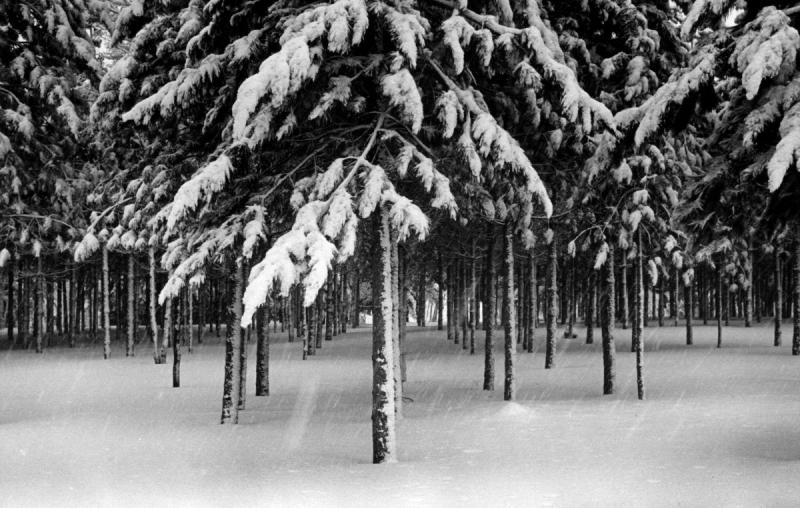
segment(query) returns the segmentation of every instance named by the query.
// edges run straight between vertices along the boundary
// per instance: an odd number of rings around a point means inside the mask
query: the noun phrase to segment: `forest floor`
[[[545,371],[541,329],[537,330],[537,353],[517,355],[517,402],[502,401],[502,338],[497,345],[496,392],[482,391],[483,333],[476,334],[478,354],[472,356],[444,339],[443,332],[408,326],[408,400],[398,429],[399,463],[379,466],[371,465],[371,347],[368,327],[326,343],[318,355],[302,362],[300,346],[279,335],[271,349],[271,396],[253,397],[255,349],[251,343],[247,407],[236,426],[219,426],[224,350],[215,337],[183,356],[181,389],[171,388],[171,365],[153,365],[149,347],[140,344],[136,358],[125,358],[122,344],[114,344],[112,359],[103,361],[101,344],[52,348],[39,355],[29,351],[0,351],[0,506],[477,506],[798,506],[800,497],[800,358],[790,356],[789,346],[772,347],[772,330],[766,323],[750,329],[735,325],[725,329],[723,349],[716,349],[716,328],[697,326],[694,346],[684,346],[683,328],[645,328],[647,400],[638,402],[629,330],[617,330],[617,395],[602,396],[601,344],[584,345],[582,327],[576,340],[559,339],[555,369]],[[784,342],[791,342],[791,328],[784,329]]]

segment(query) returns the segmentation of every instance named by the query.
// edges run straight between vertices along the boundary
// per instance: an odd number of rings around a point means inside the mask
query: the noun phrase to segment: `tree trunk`
[[[475,354],[475,331],[477,327],[477,312],[478,314],[477,290],[476,286],[477,282],[477,271],[476,267],[477,259],[476,239],[474,237],[472,243],[469,280],[468,308],[469,322],[469,347],[471,356]]]
[[[556,350],[557,317],[558,293],[558,285],[557,268],[558,264],[557,247],[557,242],[554,236],[548,248],[548,264],[546,278],[546,292],[547,296],[546,321],[546,341],[545,368],[550,370],[554,365],[554,358]]]
[[[469,319],[468,277],[467,276],[466,260],[462,258],[459,263],[460,285],[459,289],[460,305],[460,311],[459,320],[463,339],[462,342],[462,349],[467,351],[469,344],[469,325],[468,327]]]
[[[329,281],[326,285],[326,297],[325,302],[326,306],[325,311],[326,315],[325,332],[325,341],[332,341],[334,333],[335,323],[334,324],[335,306],[336,295],[335,282],[335,277],[336,279],[335,271],[332,271]]]
[[[176,388],[180,387],[180,369],[182,353],[181,348],[181,344],[178,320],[182,313],[180,302],[180,295],[177,299],[170,298],[167,307],[170,317],[169,321],[170,325],[170,334],[172,338],[173,362],[173,387]]]
[[[782,343],[782,332],[781,328],[783,311],[782,307],[783,301],[782,275],[780,254],[778,246],[775,246],[773,251],[775,287],[774,316],[774,346],[779,347]]]
[[[717,331],[717,348],[721,348],[722,342],[722,314],[723,310],[722,305],[723,278],[721,260],[720,261],[717,268],[717,288],[715,301],[716,305]]]
[[[106,244],[103,244],[102,250],[102,254],[103,310],[104,347],[104,358],[108,359],[110,355],[110,344],[111,340],[110,331],[110,317],[109,270],[108,249]]]
[[[444,300],[443,296],[444,290],[444,266],[441,252],[439,252],[438,257],[438,295],[437,307],[438,305],[437,326],[437,330],[443,330],[444,308],[443,309]]]
[[[495,368],[494,350],[494,314],[496,295],[495,291],[496,285],[495,248],[496,240],[494,227],[490,224],[487,236],[487,251],[485,297],[484,316],[485,344],[484,352],[485,356],[484,367],[484,377],[483,390],[494,391]]]
[[[537,284],[536,260],[535,251],[535,245],[531,245],[528,254],[528,274],[529,278],[528,283],[529,287],[528,314],[529,312],[528,331],[528,336],[527,353],[533,353],[533,344],[536,326],[537,328],[538,310],[537,301],[538,297],[537,293],[538,289]]]
[[[451,265],[448,265],[447,270],[447,298],[446,302],[447,310],[446,308],[447,316],[447,332],[446,336],[448,341],[454,341],[455,339],[453,317],[454,312],[453,277],[453,270]]]
[[[265,305],[258,308],[256,315],[257,348],[256,371],[256,381],[255,396],[269,396],[269,344],[270,340],[269,333],[269,324],[268,313]],[[289,333],[293,328],[293,324],[289,320]]]
[[[148,286],[149,300],[149,318],[150,334],[153,342],[154,350],[154,360],[156,364],[161,364],[161,356],[159,352],[158,339],[159,336],[158,329],[156,309],[157,299],[155,265],[155,248],[151,245],[148,250],[149,270],[149,282]]]
[[[615,368],[615,347],[613,333],[614,328],[615,306],[614,249],[613,244],[609,243],[609,249],[606,262],[603,268],[603,275],[604,281],[603,290],[601,298],[601,321],[603,345],[604,381],[603,394],[614,394]]]
[[[635,317],[633,334],[633,346],[636,356],[637,390],[639,400],[644,400],[643,361],[643,320],[644,308],[643,304],[644,292],[643,251],[643,244],[642,240],[641,229],[637,230],[638,238],[638,244],[635,271]],[[660,314],[661,321],[663,321],[663,314]]]
[[[504,253],[504,296],[503,300],[504,312],[505,366],[504,389],[504,400],[513,400],[515,391],[514,372],[514,364],[516,353],[516,307],[514,303],[514,247],[513,240],[514,226],[512,220],[507,220],[505,224],[503,245]]]
[[[388,212],[380,207],[373,215],[374,233],[379,256],[373,264],[373,339],[372,362],[373,369],[372,418],[373,463],[396,462],[394,370],[394,346],[392,324],[392,271],[391,252],[392,248],[389,227]]]
[[[188,352],[191,353],[193,352],[194,332],[194,308],[193,304],[194,296],[194,290],[189,286],[187,289],[187,317],[188,335],[187,333],[188,341]]]
[[[597,276],[594,270],[590,270],[591,272],[588,278],[587,290],[586,295],[587,299],[586,312],[586,344],[593,344],[594,340],[594,324],[597,299],[596,296],[596,280]]]
[[[576,277],[575,258],[574,256],[569,258],[568,262],[570,263],[570,271],[568,281],[568,287],[567,304],[568,308],[567,313],[567,329],[564,334],[565,338],[572,339],[576,337],[574,333],[574,325],[576,317],[575,314],[576,309],[575,292]]]
[[[400,296],[399,257],[397,235],[395,231],[390,228],[391,264],[392,294],[392,322],[393,358],[394,363],[393,368],[395,403],[395,411],[398,416],[402,416],[402,381],[400,359],[401,352],[400,345],[400,335],[399,331],[400,315],[399,309],[400,301]]]
[[[127,286],[127,333],[126,356],[134,356],[134,345],[136,325],[134,311],[135,285],[135,274],[134,257],[132,253],[127,256],[127,275],[128,279]]]
[[[9,262],[8,277],[8,285],[7,289],[8,295],[8,300],[6,320],[7,330],[7,337],[9,346],[11,347],[15,344],[14,335],[14,330],[15,326],[14,319],[15,310],[14,301],[14,281],[16,273],[16,261],[15,256],[12,256]]]
[[[424,260],[420,260],[418,264],[418,282],[416,294],[416,316],[417,326],[421,327],[425,327],[425,313],[426,295],[425,272],[425,264]]]
[[[241,333],[242,295],[244,280],[244,271],[243,260],[237,259],[230,268],[234,271],[235,284],[233,297],[230,302],[230,310],[228,317],[225,345],[225,363],[222,406],[221,423],[238,423],[238,418],[240,394],[241,356],[243,334]]]
[[[693,345],[693,293],[692,280],[688,278],[688,282],[685,281],[684,288],[684,307],[686,327],[686,345]]]
[[[621,313],[621,325],[622,329],[628,329],[629,324],[630,313],[628,295],[628,274],[627,257],[623,251],[622,255],[621,276],[621,283],[620,294],[622,310]]]
[[[792,353],[795,356],[800,355],[800,239],[795,244],[795,253],[793,261],[793,271],[794,275],[793,286],[793,330]]]

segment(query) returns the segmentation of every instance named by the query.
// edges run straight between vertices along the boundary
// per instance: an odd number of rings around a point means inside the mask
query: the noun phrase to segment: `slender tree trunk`
[[[34,302],[34,321],[33,325],[36,342],[36,353],[43,353],[43,345],[44,325],[43,321],[44,299],[44,280],[42,264],[42,258],[40,255],[37,259],[37,271],[35,287]]]
[[[134,257],[132,253],[127,256],[127,275],[128,279],[127,286],[127,333],[126,356],[134,356],[134,345],[136,325],[134,310],[135,286],[135,274]]]
[[[14,281],[16,273],[16,260],[13,254],[9,261],[8,278],[8,285],[7,289],[8,295],[8,302],[6,319],[8,344],[13,347],[15,343],[14,336],[14,330],[15,326],[14,319],[15,315],[14,288]]]
[[[335,272],[332,272],[332,276],[327,284],[325,289],[326,295],[325,302],[326,306],[325,311],[326,315],[325,330],[325,341],[332,341],[333,337],[335,324],[334,322],[336,293],[335,288]]]
[[[478,302],[477,299],[477,267],[476,269],[477,258],[476,239],[474,237],[472,243],[469,280],[470,284],[468,298],[469,332],[469,347],[471,356],[475,354],[475,331],[477,327]]]
[[[504,394],[504,400],[513,400],[515,393],[514,366],[516,354],[516,307],[514,303],[514,244],[513,240],[514,226],[512,220],[506,220],[504,234],[504,299],[503,303],[504,307],[505,361]]]
[[[438,298],[437,305],[438,309],[437,322],[437,330],[443,330],[444,308],[444,299],[443,295],[444,291],[444,266],[441,252],[439,252],[438,257]]]
[[[782,307],[783,301],[783,297],[781,261],[779,247],[775,246],[773,250],[775,287],[774,318],[774,346],[779,347],[782,343],[782,332],[781,328],[783,311]]]
[[[148,250],[149,270],[149,282],[148,286],[149,298],[149,318],[150,334],[152,338],[154,350],[154,360],[156,364],[160,364],[162,355],[159,352],[158,340],[159,336],[158,329],[156,308],[157,300],[156,282],[155,261],[155,248],[151,245]]]
[[[108,250],[107,245],[103,243],[102,252],[103,301],[103,318],[104,340],[104,358],[108,359],[110,355],[110,345],[111,341],[110,330],[110,308],[109,285],[109,269]]]
[[[270,340],[269,333],[269,320],[266,305],[261,307],[257,310],[256,317],[257,344],[256,377],[256,381],[255,396],[269,396],[269,344]],[[294,324],[289,319],[289,332],[291,333]],[[291,308],[291,304],[287,307]]]
[[[181,348],[181,342],[179,332],[178,316],[182,315],[182,311],[180,303],[181,299],[179,296],[177,299],[170,298],[167,306],[167,310],[170,314],[170,334],[172,338],[173,362],[173,387],[176,388],[180,387],[180,369],[182,353]]]
[[[463,340],[462,343],[462,349],[467,350],[469,346],[469,296],[468,289],[469,285],[466,260],[462,258],[459,263],[460,283],[459,291],[460,299],[460,313],[459,317]]]
[[[687,283],[685,280],[684,289],[685,321],[686,325],[686,345],[693,345],[693,292],[692,281],[690,278]]]
[[[69,287],[69,305],[70,325],[68,328],[69,347],[75,347],[76,337],[79,331],[78,326],[78,271],[75,266],[71,263],[71,277]]]
[[[597,277],[595,270],[591,270],[588,279],[587,290],[586,321],[586,344],[594,344],[594,322],[595,318],[597,301],[596,294],[596,289]]]
[[[397,235],[395,231],[390,228],[391,250],[392,306],[392,331],[393,349],[394,353],[393,357],[394,363],[393,367],[395,402],[395,411],[397,416],[401,416],[403,407],[402,392],[402,380],[400,358],[402,353],[400,346],[400,302],[400,290],[399,257]]]
[[[800,240],[797,240],[795,244],[795,253],[793,261],[793,271],[794,275],[793,286],[793,330],[792,353],[795,356],[800,355]]]
[[[603,345],[604,383],[603,394],[614,394],[615,370],[615,360],[616,352],[613,334],[614,326],[615,294],[614,259],[614,248],[612,243],[609,243],[609,249],[606,262],[603,268],[603,276],[604,280],[603,291],[601,299],[601,322]]]
[[[455,341],[453,311],[454,307],[453,282],[453,271],[452,266],[448,265],[447,270],[447,298],[446,303],[447,307],[446,311],[447,313],[447,332],[446,336],[448,341]]]
[[[537,275],[536,268],[535,245],[531,245],[528,254],[528,268],[529,282],[528,280],[530,294],[528,304],[529,321],[528,322],[528,335],[527,353],[533,353],[533,344],[535,332],[537,325],[538,312],[537,299]]]
[[[558,291],[557,265],[558,267],[557,242],[554,236],[548,248],[548,264],[546,278],[546,292],[547,296],[546,321],[546,340],[545,369],[553,368],[556,349]]]
[[[567,284],[568,284],[568,292],[567,299],[568,311],[567,309],[568,318],[567,329],[564,335],[565,337],[570,339],[575,338],[574,329],[576,304],[575,297],[575,286],[576,282],[575,257],[570,257],[568,261],[570,264],[570,272]]]
[[[327,298],[327,282],[319,292],[316,305],[316,311],[317,315],[316,322],[317,325],[315,337],[315,349],[321,349],[323,337],[327,320],[326,318]]]
[[[287,308],[288,336],[287,341],[292,344],[295,340],[296,323],[295,310],[295,301],[294,292],[290,292],[287,298]],[[268,316],[265,312],[262,318],[265,324],[262,326],[268,326]]]
[[[484,365],[484,377],[483,390],[494,391],[495,368],[494,350],[494,313],[496,296],[495,287],[496,272],[495,261],[495,248],[496,240],[494,227],[490,224],[487,236],[487,256],[486,267],[487,273],[486,278],[484,316],[485,343],[484,354],[485,358]]]
[[[715,298],[716,306],[717,328],[717,348],[721,348],[722,342],[722,315],[723,311],[722,304],[722,300],[723,282],[721,260],[717,268],[717,283],[716,300]]]
[[[416,294],[416,316],[417,326],[421,327],[425,327],[425,313],[426,295],[425,272],[425,264],[424,260],[420,260],[418,264],[418,282]]]
[[[644,295],[643,251],[643,244],[642,240],[641,229],[637,230],[638,240],[638,244],[635,269],[635,315],[633,332],[632,336],[633,348],[636,354],[637,391],[639,400],[644,400],[643,361],[643,337],[644,307],[643,303]]]
[[[242,258],[231,263],[231,269],[234,273],[235,284],[233,297],[230,302],[230,309],[227,326],[225,348],[225,364],[222,405],[221,424],[238,423],[238,418],[240,394],[241,357],[242,341],[243,335],[240,331],[242,312],[242,295],[244,280],[244,268]]]
[[[193,304],[194,296],[194,292],[193,288],[189,287],[187,289],[187,298],[188,340],[188,352],[191,353],[193,352],[194,340],[194,308]]]
[[[621,283],[620,294],[622,310],[621,313],[621,325],[622,329],[628,329],[629,323],[630,313],[628,295],[628,274],[627,257],[623,251],[622,255],[621,276]]]
[[[352,327],[356,328],[360,326],[360,315],[361,309],[360,304],[361,292],[360,294],[361,284],[361,280],[360,273],[356,270],[355,278],[354,283],[354,304],[353,323]]]
[[[373,368],[372,419],[373,463],[396,462],[394,370],[394,345],[392,325],[393,321],[392,280],[392,244],[389,227],[388,212],[380,207],[373,216],[375,242],[379,250],[379,262],[374,262],[372,287],[373,295],[373,340],[372,363]]]

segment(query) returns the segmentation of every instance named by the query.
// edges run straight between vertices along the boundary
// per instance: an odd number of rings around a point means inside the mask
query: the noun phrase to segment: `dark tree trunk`
[[[556,346],[558,291],[558,285],[557,268],[558,264],[557,247],[557,241],[554,236],[548,248],[548,264],[546,276],[546,316],[546,339],[545,368],[550,370],[554,365],[554,359],[556,350]]]
[[[536,267],[535,246],[531,244],[528,254],[528,274],[529,278],[528,283],[529,289],[528,312],[529,316],[528,323],[528,336],[527,353],[533,353],[533,344],[535,332],[537,325],[538,312],[537,297],[537,276]]]
[[[514,367],[516,352],[516,339],[515,335],[516,329],[516,308],[514,302],[514,247],[513,240],[514,226],[512,221],[508,220],[505,224],[503,245],[504,253],[504,296],[503,300],[504,312],[505,364],[504,389],[504,400],[513,400],[515,392]]]
[[[723,304],[722,300],[723,282],[723,276],[721,263],[721,259],[717,268],[716,280],[717,278],[717,286],[715,302],[716,306],[717,330],[717,348],[721,348],[722,342],[722,322]]]
[[[180,387],[180,367],[182,354],[181,349],[181,341],[178,334],[178,317],[180,311],[179,307],[180,299],[171,299],[172,303],[168,308],[172,314],[170,322],[172,328],[171,333],[172,338],[173,360],[173,387],[176,388]]]
[[[421,327],[425,327],[425,314],[426,294],[425,271],[425,262],[421,259],[418,264],[418,281],[416,295],[416,316],[417,326]]]
[[[360,326],[360,314],[361,310],[360,303],[361,295],[360,291],[361,287],[361,279],[360,274],[357,269],[354,280],[354,295],[353,322],[352,327],[356,328]]]
[[[257,310],[256,317],[257,346],[256,373],[256,379],[255,396],[269,396],[269,390],[269,319],[265,304]],[[290,334],[293,327],[293,323],[289,321],[289,327]]]
[[[594,340],[594,325],[596,306],[596,281],[597,275],[594,270],[591,270],[588,279],[586,295],[587,300],[586,311],[586,317],[585,321],[586,325],[586,344],[593,344]]]
[[[335,324],[334,320],[336,295],[335,281],[336,277],[335,271],[332,271],[329,281],[325,287],[325,312],[326,316],[325,329],[325,341],[332,341],[334,332]]]
[[[636,355],[637,391],[639,400],[643,400],[644,396],[643,365],[643,336],[644,308],[643,304],[644,294],[643,247],[641,229],[637,231],[638,239],[638,243],[634,278],[635,282],[635,316],[632,337],[632,345]]]
[[[9,261],[8,276],[8,284],[7,288],[8,300],[6,320],[7,330],[7,337],[9,346],[15,345],[14,332],[15,325],[14,321],[15,313],[14,290],[14,281],[16,273],[16,260],[13,255]]]
[[[127,256],[127,276],[128,280],[127,285],[127,331],[126,356],[134,356],[134,345],[136,325],[134,309],[135,289],[135,272],[134,257],[132,253]]]
[[[470,282],[469,296],[468,300],[469,304],[469,315],[470,319],[469,323],[470,347],[470,354],[475,355],[475,331],[477,327],[478,302],[477,299],[477,290],[476,286],[477,282],[477,271],[476,267],[477,261],[477,256],[476,241],[473,237],[472,244],[472,249],[470,265],[470,274],[469,278]]]
[[[693,292],[692,281],[690,278],[688,282],[684,284],[684,306],[686,329],[686,345],[693,345]]]
[[[628,294],[629,291],[628,286],[628,272],[627,257],[623,251],[622,255],[621,274],[621,286],[620,290],[621,306],[621,325],[622,329],[628,329],[630,314]]]
[[[576,272],[575,261],[575,257],[571,257],[567,260],[570,266],[569,270],[568,285],[568,294],[566,299],[567,303],[567,329],[564,334],[565,337],[571,339],[575,338],[574,329],[576,305],[575,296]]]
[[[442,254],[439,251],[438,258],[438,280],[439,288],[437,298],[437,307],[438,311],[437,316],[437,330],[443,330],[443,323],[445,310],[444,307],[444,296],[443,298],[444,290],[444,267]]]
[[[446,336],[448,341],[455,341],[454,324],[454,297],[453,270],[452,265],[447,265],[447,283],[446,281],[447,292],[446,310],[447,316],[447,332]]]
[[[494,227],[490,225],[487,237],[487,250],[486,273],[485,295],[484,318],[485,342],[484,380],[483,389],[491,391],[494,390],[495,367],[494,350],[494,313],[496,297],[496,284],[495,249],[496,240]]]
[[[795,244],[795,254],[793,260],[793,271],[794,275],[793,286],[793,330],[792,355],[800,355],[800,239]]]
[[[36,353],[43,353],[43,341],[44,329],[42,316],[44,304],[43,305],[44,295],[44,279],[42,263],[42,259],[40,255],[37,259],[37,271],[34,298],[34,319],[33,326],[36,343]]]
[[[613,334],[614,326],[615,294],[614,259],[614,245],[609,243],[609,249],[606,262],[603,267],[603,275],[604,281],[601,299],[601,322],[603,345],[604,381],[603,394],[614,394],[615,368],[615,347]]]
[[[782,335],[781,324],[783,312],[782,306],[783,302],[783,295],[781,261],[779,247],[775,245],[773,258],[774,264],[774,277],[775,281],[774,300],[774,346],[779,347],[782,343]]]
[[[225,352],[225,364],[222,405],[221,424],[238,423],[239,402],[241,397],[239,392],[241,388],[241,365],[243,344],[242,343],[243,333],[241,333],[242,301],[242,296],[244,280],[244,261],[240,259],[231,263],[230,269],[235,273],[234,278],[235,282],[233,296],[230,302],[230,310],[226,329]]]
[[[392,310],[391,241],[389,229],[388,213],[380,208],[373,216],[375,243],[379,250],[379,257],[373,264],[372,303],[373,313],[373,338],[372,361],[373,372],[372,407],[372,425],[373,463],[396,462],[395,415],[394,370],[394,355],[392,321]]]

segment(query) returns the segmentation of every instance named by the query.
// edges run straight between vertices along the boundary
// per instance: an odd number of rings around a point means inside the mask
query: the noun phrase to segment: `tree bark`
[[[586,298],[587,296],[586,315],[586,344],[594,344],[594,325],[596,306],[596,280],[597,276],[595,270],[591,270],[588,278],[587,291]]]
[[[615,302],[614,249],[613,244],[609,243],[609,249],[606,262],[603,268],[603,277],[604,281],[603,290],[601,298],[601,322],[603,345],[604,381],[603,394],[614,394],[615,372],[615,358],[616,354],[613,333],[614,328]]]
[[[102,254],[103,310],[104,347],[104,358],[108,359],[110,355],[110,344],[111,340],[110,331],[110,313],[109,282],[109,270],[108,249],[106,244],[104,242],[102,249]]]
[[[744,309],[745,327],[751,328],[752,324],[754,307],[753,302],[753,257],[751,241],[748,237],[746,262],[745,263],[746,281]]]
[[[172,338],[173,362],[173,387],[176,388],[180,387],[180,369],[182,353],[181,348],[181,342],[179,334],[179,318],[182,314],[180,302],[181,300],[180,295],[177,299],[170,298],[167,306],[167,310],[170,314],[169,324],[170,328],[170,334]]]
[[[426,295],[425,272],[425,264],[424,260],[420,260],[418,264],[418,282],[416,294],[416,316],[417,326],[421,327],[425,327],[425,313]]]
[[[792,353],[795,356],[800,355],[800,240],[797,240],[795,244],[795,253],[793,261],[793,270],[794,274],[793,287],[793,330]]]
[[[476,239],[473,238],[472,243],[469,280],[470,283],[468,299],[469,304],[468,311],[469,318],[470,354],[475,355],[475,331],[477,327],[478,302],[477,301],[477,268],[476,270],[477,258]]]
[[[158,337],[159,337],[158,330],[156,307],[157,302],[156,289],[155,260],[155,248],[151,245],[148,250],[149,278],[148,288],[149,300],[149,320],[150,334],[153,342],[154,352],[154,361],[157,365],[161,363],[161,355],[159,354]]]
[[[774,316],[774,346],[777,347],[781,346],[782,342],[782,332],[781,328],[783,311],[782,307],[783,301],[782,274],[779,247],[776,245],[773,252],[775,287]]]
[[[637,231],[638,241],[635,270],[635,316],[632,337],[632,345],[636,355],[637,391],[639,400],[643,400],[644,396],[643,365],[643,344],[644,300],[643,246],[641,229]]]
[[[504,400],[513,400],[515,392],[514,367],[516,352],[516,307],[514,303],[514,249],[513,240],[514,226],[512,220],[507,220],[505,224],[503,248],[504,252],[504,296],[503,300],[504,312],[505,364],[504,389]]]
[[[554,236],[548,248],[548,264],[546,278],[546,292],[547,296],[546,321],[546,339],[545,368],[550,370],[554,365],[554,360],[556,349],[556,345],[558,293],[558,283],[557,270],[558,262],[557,241]]]
[[[390,228],[391,266],[392,292],[391,291],[392,305],[392,322],[393,358],[394,363],[393,368],[394,384],[395,406],[395,411],[398,416],[402,416],[402,381],[400,359],[401,354],[399,329],[400,317],[399,307],[400,303],[400,294],[399,259],[397,235],[395,231]]]
[[[256,317],[257,344],[256,375],[256,381],[255,396],[269,396],[269,390],[269,322],[266,304],[257,310]],[[293,327],[293,323],[289,321],[289,327],[290,334]]]
[[[134,345],[136,325],[134,311],[135,285],[135,274],[134,257],[132,253],[127,256],[127,275],[128,279],[127,286],[127,331],[126,356],[134,356]]]
[[[448,264],[447,271],[447,298],[446,302],[447,310],[446,308],[447,316],[447,332],[446,336],[448,341],[455,341],[454,326],[453,320],[454,310],[453,272],[452,266]]]
[[[373,463],[396,462],[394,370],[394,346],[392,324],[393,320],[391,242],[387,210],[380,208],[373,214],[373,228],[379,256],[373,264],[373,339],[372,362],[373,369],[372,418]]]
[[[439,252],[438,257],[438,295],[437,307],[438,305],[437,326],[437,330],[443,330],[444,311],[443,307],[444,297],[443,299],[444,287],[444,266],[441,252]]]
[[[237,424],[239,410],[241,370],[241,355],[243,334],[241,333],[242,299],[241,299],[244,281],[244,268],[242,258],[231,263],[231,268],[234,273],[234,293],[230,303],[225,343],[225,364],[221,420],[222,424],[230,423]]]
[[[13,346],[15,344],[14,335],[15,322],[14,321],[15,308],[14,295],[14,281],[16,274],[16,260],[13,254],[9,261],[8,278],[8,285],[7,289],[8,295],[7,316],[6,314],[7,336],[9,346]]]
[[[536,266],[535,245],[531,245],[528,254],[528,274],[529,278],[528,283],[530,293],[528,303],[529,322],[528,323],[528,336],[527,353],[533,353],[533,345],[535,330],[537,326],[538,314],[537,296],[538,289],[538,285]]]
[[[721,260],[719,260],[716,277],[717,281],[717,288],[715,301],[716,307],[717,329],[717,348],[721,348],[722,342],[722,315],[723,311],[722,304],[723,278]]]
[[[693,293],[692,280],[690,279],[684,285],[684,305],[686,333],[686,345],[693,345]]]
[[[326,305],[325,311],[326,315],[325,332],[325,341],[332,341],[334,333],[335,324],[334,320],[335,312],[336,290],[335,279],[336,278],[335,271],[332,271],[331,276],[326,286],[326,297],[325,301]]]
[[[487,253],[486,270],[487,270],[485,291],[484,322],[485,337],[484,360],[484,377],[483,390],[494,391],[495,368],[494,349],[494,314],[496,295],[495,291],[496,287],[495,281],[496,277],[495,256],[495,248],[496,240],[494,227],[490,225],[487,235]]]

